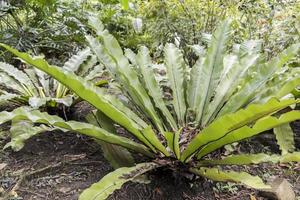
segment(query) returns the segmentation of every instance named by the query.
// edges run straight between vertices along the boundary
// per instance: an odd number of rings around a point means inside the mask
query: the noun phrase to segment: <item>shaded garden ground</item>
[[[0,158],[0,190],[2,197],[6,195],[8,191],[15,190],[13,199],[22,199],[29,200],[33,199],[46,200],[52,200],[57,199],[64,200],[75,200],[83,189],[102,178],[106,174],[113,170],[105,159],[104,159],[98,146],[90,139],[70,133],[66,134],[59,132],[49,132],[35,137],[29,140],[21,151],[17,152],[13,152],[9,150],[1,151]],[[248,189],[234,184],[222,183],[217,183],[200,179],[192,182],[184,178],[172,175],[172,172],[161,169],[149,175],[150,180],[152,180],[150,184],[127,183],[109,199],[124,200],[130,199],[135,200],[143,199],[148,200],[179,200],[184,199],[189,200],[232,199],[267,199],[260,195],[257,191]],[[248,167],[243,167],[243,169],[253,174],[261,175],[265,180],[269,180],[275,177],[282,177],[287,179],[292,185],[298,197],[300,194],[300,164],[294,164],[274,165],[265,164]],[[258,150],[264,146],[255,141],[243,142],[243,148]],[[263,145],[269,148],[277,149],[271,138],[268,143]],[[300,122],[293,126],[297,133],[297,141],[300,134]],[[2,146],[6,141],[4,138],[1,142]]]

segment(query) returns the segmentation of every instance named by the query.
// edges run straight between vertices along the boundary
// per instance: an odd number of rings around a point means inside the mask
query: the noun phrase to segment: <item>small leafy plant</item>
[[[18,104],[29,104],[32,108],[49,107],[57,107],[61,104],[67,107],[71,106],[76,98],[68,88],[64,86],[41,70],[24,65],[24,69],[19,69],[7,63],[0,62],[0,78],[1,76],[0,85],[2,90],[0,90],[0,104],[14,102]],[[74,72],[77,75],[86,77],[86,80],[93,81],[95,82],[103,70],[103,67],[97,63],[97,59],[92,53],[90,49],[86,48],[70,58],[62,67],[62,69]]]
[[[59,117],[35,110],[19,108],[11,112],[0,112],[0,124],[12,120],[26,120],[36,124],[35,129],[30,135],[12,135],[12,140],[18,138],[18,142],[40,132],[42,128],[51,129],[55,128],[65,131],[73,131],[92,137],[102,145],[104,153],[113,166],[117,169],[104,177],[81,194],[79,199],[83,200],[96,199],[105,199],[126,182],[134,180],[141,175],[151,170],[161,167],[167,167],[194,174],[217,181],[234,181],[258,189],[270,189],[269,185],[265,184],[262,179],[244,172],[229,171],[223,170],[217,166],[230,165],[241,165],[256,164],[264,162],[285,162],[300,161],[300,152],[294,152],[292,136],[288,142],[283,136],[290,122],[300,119],[300,111],[287,109],[300,101],[289,95],[299,83],[299,68],[290,69],[284,66],[299,52],[300,44],[294,44],[282,52],[276,57],[268,60],[260,54],[259,41],[249,41],[235,47],[228,54],[226,44],[229,38],[231,31],[229,19],[225,21],[214,31],[207,50],[200,51],[198,60],[190,71],[180,51],[174,44],[166,44],[164,49],[165,57],[163,65],[166,71],[169,96],[163,93],[153,70],[154,63],[146,47],[141,47],[137,55],[127,50],[124,55],[123,51],[116,40],[103,26],[97,19],[91,17],[90,22],[98,37],[86,36],[90,46],[100,63],[106,67],[120,90],[117,94],[112,92],[107,88],[100,88],[71,71],[51,65],[41,58],[34,58],[27,54],[18,51],[6,45],[0,45],[27,63],[48,74],[95,107],[96,111],[87,117],[90,123],[71,121],[66,121]],[[282,151],[282,155],[270,155],[265,153],[232,155],[219,159],[214,158],[211,154],[226,145],[252,137],[274,128]],[[129,151],[140,153],[149,158],[149,162],[136,164]],[[117,133],[121,126],[126,130],[126,134],[134,135],[135,139]],[[282,112],[285,108],[289,111]]]

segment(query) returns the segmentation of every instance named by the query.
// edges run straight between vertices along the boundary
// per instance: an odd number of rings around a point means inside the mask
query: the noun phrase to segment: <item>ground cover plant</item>
[[[11,112],[0,112],[0,123],[14,120],[21,121],[25,120],[35,124],[34,130],[29,137],[41,132],[41,130],[57,128],[66,131],[70,130],[89,136],[99,141],[102,146],[106,145],[106,156],[117,169],[112,172],[83,192],[78,199],[105,199],[115,190],[120,188],[126,181],[134,181],[141,175],[151,170],[162,167],[166,167],[181,173],[191,173],[218,181],[232,181],[241,183],[250,187],[266,190],[271,188],[258,177],[242,172],[222,170],[221,165],[244,165],[265,162],[298,162],[300,158],[299,152],[294,152],[293,136],[288,124],[293,121],[300,119],[300,111],[288,109],[300,101],[293,96],[289,95],[299,84],[299,69],[290,67],[286,64],[298,54],[300,45],[296,44],[290,46],[275,57],[268,59],[260,53],[260,43],[256,41],[247,41],[229,51],[226,45],[232,32],[229,19],[220,24],[213,34],[207,50],[203,49],[198,54],[199,58],[190,71],[180,51],[174,44],[166,44],[164,48],[164,62],[170,95],[166,96],[162,92],[152,67],[154,64],[146,47],[140,47],[138,54],[128,51],[124,54],[116,39],[110,34],[96,18],[90,18],[90,24],[96,32],[96,37],[88,35],[87,40],[98,61],[106,67],[119,88],[118,92],[112,92],[107,88],[100,88],[70,71],[48,64],[44,59],[32,57],[26,53],[22,53],[6,45],[0,45],[27,63],[48,74],[86,101],[95,107],[96,111],[87,117],[90,123],[71,121],[66,121],[59,117],[28,108],[18,108]],[[220,159],[211,154],[226,145],[252,137],[273,128],[282,151],[282,155],[260,153],[256,154],[233,155]],[[139,163],[130,156],[132,151],[137,152],[147,157],[147,162]],[[12,135],[12,139],[16,138],[20,141],[29,138],[21,133]],[[122,127],[128,131],[122,136],[117,130]],[[124,137],[131,134],[135,137]],[[290,137],[282,137],[286,133]]]

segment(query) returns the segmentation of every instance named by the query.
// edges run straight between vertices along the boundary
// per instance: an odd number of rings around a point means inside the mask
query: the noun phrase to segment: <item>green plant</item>
[[[84,3],[76,1],[52,0],[46,1],[26,0],[22,1],[16,0],[3,0],[0,5],[0,42],[3,42],[21,51],[30,51],[37,55],[43,54],[47,58],[59,65],[63,64],[69,57],[75,53],[85,44],[84,34],[87,30],[84,24],[87,20],[87,10]],[[1,61],[10,63],[13,63],[10,56],[4,52],[2,54]]]
[[[266,189],[271,188],[260,179],[245,172],[227,171],[217,167],[224,165],[240,165],[255,164],[263,162],[285,162],[300,161],[300,154],[291,148],[283,155],[255,154],[231,155],[221,159],[206,156],[226,145],[246,139],[280,126],[285,126],[289,123],[300,118],[300,112],[296,110],[285,112],[279,112],[299,102],[299,99],[290,99],[286,96],[296,87],[293,83],[298,77],[276,80],[280,87],[270,87],[271,91],[264,89],[273,83],[276,77],[293,74],[283,66],[298,53],[300,44],[294,44],[269,61],[259,54],[259,43],[252,41],[245,42],[233,51],[227,54],[226,46],[230,33],[230,20],[224,21],[215,31],[206,51],[199,55],[199,59],[189,72],[180,50],[172,44],[167,44],[164,49],[165,55],[164,65],[167,71],[168,83],[172,92],[172,98],[165,99],[157,82],[152,68],[153,62],[146,47],[142,47],[135,56],[131,51],[131,62],[127,59],[117,41],[103,26],[97,19],[93,18],[89,22],[97,34],[97,38],[87,35],[87,40],[99,61],[110,71],[111,75],[118,84],[122,94],[110,93],[109,89],[96,87],[90,82],[71,72],[49,64],[41,58],[33,58],[29,54],[20,52],[6,45],[1,45],[27,63],[41,70],[50,75],[97,109],[95,113],[89,116],[88,123],[73,121],[65,121],[57,116],[50,115],[34,110],[19,108],[11,112],[0,112],[0,124],[12,120],[26,120],[37,125],[30,135],[18,134],[12,136],[20,141],[40,132],[45,127],[50,129],[57,128],[63,131],[71,130],[92,137],[100,142],[109,144],[106,150],[114,148],[111,152],[106,151],[107,157],[114,162],[114,167],[121,167],[107,175],[82,193],[79,199],[105,199],[115,190],[120,188],[125,182],[134,180],[146,172],[161,167],[168,167],[174,170],[180,170],[218,181],[229,181],[238,182],[257,189]],[[134,165],[134,161],[129,152],[124,148],[143,154],[151,161]],[[132,134],[139,142],[120,135],[114,125],[122,126],[127,130],[127,134]]]
[[[143,20],[144,26],[143,34],[148,36],[153,44],[157,43],[154,48],[167,42],[174,42],[179,46],[185,50],[184,54],[190,58],[193,55],[188,47],[193,44],[203,42],[203,37],[214,30],[219,21],[229,16],[234,19],[232,24],[235,32],[232,42],[239,43],[244,40],[259,39],[263,41],[263,50],[271,55],[275,55],[291,44],[296,43],[299,39],[299,16],[300,3],[295,1],[294,2],[284,3],[280,1],[244,0],[219,1],[207,0],[187,0],[181,1],[175,0],[163,1],[151,0],[149,1],[137,1],[138,13],[137,15]]]
[[[0,95],[0,104],[4,104],[12,102],[23,105],[29,104],[32,108],[49,107],[57,108],[61,104],[69,108],[74,102],[78,102],[78,98],[67,88],[42,71],[30,66],[22,65],[23,69],[19,69],[7,63],[0,62],[0,85],[2,89]],[[97,83],[98,78],[102,75],[104,71],[102,66],[97,63],[97,58],[92,53],[90,49],[86,48],[70,58],[62,67],[62,69],[73,72],[79,76],[84,76],[87,80],[92,81]]]

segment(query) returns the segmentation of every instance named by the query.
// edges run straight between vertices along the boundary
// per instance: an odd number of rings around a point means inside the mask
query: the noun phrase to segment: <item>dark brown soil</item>
[[[11,199],[37,200],[75,200],[83,189],[98,181],[105,175],[113,170],[108,163],[103,157],[98,145],[90,139],[70,133],[52,132],[48,132],[30,139],[22,150],[18,152],[13,152],[9,150],[2,151],[0,154],[0,199],[2,189],[2,196],[6,196],[8,191],[15,187],[16,191]],[[246,200],[263,199],[255,190],[251,190],[235,184],[221,183],[217,183],[201,179],[194,181],[190,181],[185,178],[175,175],[170,171],[163,169],[152,172],[149,176],[150,184],[127,183],[113,195],[109,198],[116,200],[184,200],[210,200],[219,199]],[[269,180],[275,177],[281,177],[285,178],[292,184],[297,195],[300,196],[300,165],[293,164],[277,165],[269,165],[265,164],[248,167],[243,167],[243,169],[253,174],[261,175],[265,180]],[[258,144],[251,142],[247,142],[243,145],[248,145],[248,148],[256,148]],[[299,122],[293,126],[299,136],[300,134],[300,124]],[[1,170],[1,164],[7,165]],[[2,140],[2,145],[7,141]],[[22,181],[18,181],[23,177]]]

